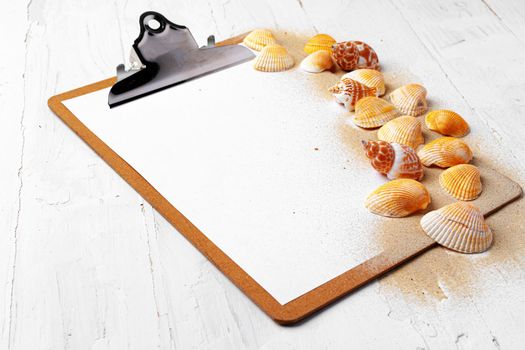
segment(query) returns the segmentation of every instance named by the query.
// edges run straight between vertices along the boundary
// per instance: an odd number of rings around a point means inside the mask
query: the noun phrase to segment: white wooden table
[[[525,185],[525,3],[521,0],[415,1],[320,1],[310,0],[242,1],[238,0],[212,1],[67,1],[3,1],[1,28],[3,34],[0,64],[0,182],[0,348],[5,349],[192,349],[288,349],[408,348],[429,349],[525,349],[525,203],[520,200],[489,219],[497,240],[488,254],[467,256],[436,248],[390,274],[374,282],[294,328],[276,325],[238,290],[47,109],[46,100],[51,95],[114,75],[114,65],[127,59],[130,45],[137,34],[138,17],[144,10],[158,10],[174,21],[187,25],[201,42],[213,32],[219,40],[260,26],[310,34],[323,32],[374,43],[389,41],[408,51],[406,66],[407,75],[413,65],[428,67],[428,75],[421,77],[431,92],[437,88],[447,101],[439,100],[467,117],[480,141],[472,147],[503,173]]]

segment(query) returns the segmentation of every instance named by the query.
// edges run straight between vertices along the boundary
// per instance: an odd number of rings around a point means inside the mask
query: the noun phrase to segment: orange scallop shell
[[[482,190],[482,186],[480,172],[476,166],[468,164],[459,164],[447,169],[440,174],[439,181],[442,188],[448,193],[457,199],[465,201],[475,200],[480,194]]]
[[[374,96],[361,98],[355,105],[355,114],[353,121],[355,124],[363,128],[376,128],[382,126],[393,119],[400,116],[400,112],[391,104],[385,100]]]
[[[429,193],[423,184],[411,179],[397,179],[384,184],[380,186],[369,195],[365,201],[365,207],[372,213],[388,217],[405,217],[419,210],[426,209],[431,201]]]
[[[304,52],[308,54],[321,50],[327,51],[331,53],[332,51],[332,47],[337,41],[329,35],[325,34],[317,34],[308,40],[304,48]]]
[[[390,94],[390,101],[404,114],[416,117],[423,114],[427,111],[427,104],[426,97],[427,93],[426,89],[422,86],[418,84],[410,84],[399,87]]]
[[[472,151],[465,142],[460,139],[449,137],[441,137],[425,145],[418,151],[418,155],[423,165],[428,166],[435,165],[439,167],[446,168],[456,165],[469,163],[473,156]]]
[[[469,126],[467,122],[458,114],[452,111],[448,110],[435,110],[428,113],[425,118],[425,123],[429,129],[440,133],[444,135],[456,137],[461,137],[466,135],[469,131]]]
[[[424,143],[424,137],[421,128],[421,123],[417,118],[405,115],[394,119],[382,126],[378,131],[378,139],[383,141],[394,142],[410,146],[415,150],[420,145]]]
[[[272,32],[266,29],[256,29],[251,32],[243,39],[243,43],[250,48],[254,50],[259,51],[264,47],[271,44],[276,44],[276,40],[273,35]]]

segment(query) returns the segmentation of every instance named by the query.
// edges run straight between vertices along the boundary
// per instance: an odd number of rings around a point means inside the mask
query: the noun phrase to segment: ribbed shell
[[[439,182],[442,188],[448,193],[459,200],[468,201],[476,199],[480,194],[482,190],[482,186],[480,172],[476,166],[468,164],[459,164],[443,171],[439,178]]]
[[[392,180],[401,178],[419,180],[423,179],[424,173],[424,169],[416,153],[411,147],[395,143],[390,143],[383,141],[361,141],[367,157],[370,161],[372,167]]]
[[[477,253],[482,252],[488,249],[492,243],[493,239],[493,235],[490,229],[486,223],[480,210],[476,207],[469,203],[463,202],[457,202],[432,211],[423,216],[420,222],[425,233],[439,244],[455,251],[466,253]]]
[[[358,69],[351,72],[344,74],[341,78],[349,78],[359,82],[369,87],[376,88],[376,92],[377,96],[382,96],[385,92],[385,85],[384,78],[383,74],[379,71],[374,69]]]
[[[259,51],[264,47],[271,44],[276,44],[277,42],[270,30],[262,29],[256,29],[251,32],[243,39],[243,43],[250,48],[254,50]]]
[[[365,206],[371,213],[389,217],[405,217],[419,210],[426,209],[431,200],[429,193],[424,185],[414,180],[408,179],[393,180],[380,186],[369,195],[365,201]]]
[[[333,67],[333,63],[332,58],[330,52],[324,50],[320,50],[312,53],[302,60],[300,66],[304,71],[312,73],[319,73],[323,71],[328,70]]]
[[[426,97],[427,93],[426,89],[422,86],[417,84],[410,84],[399,87],[390,94],[390,101],[404,114],[416,117],[423,114],[427,111],[427,104]]]
[[[357,47],[359,56],[358,61],[356,65],[356,69],[372,69],[377,70],[380,68],[379,64],[379,60],[377,54],[373,48],[369,45],[361,41],[352,41]]]
[[[304,52],[308,54],[321,50],[326,50],[324,51],[332,52],[332,47],[337,41],[329,35],[325,34],[317,34],[308,40],[304,48]]]
[[[425,123],[429,129],[440,133],[444,135],[456,137],[461,137],[466,135],[469,131],[469,126],[467,122],[458,114],[452,111],[448,110],[436,110],[428,113],[425,118]]]
[[[472,152],[466,143],[460,139],[449,137],[441,137],[425,145],[418,151],[418,155],[423,165],[428,166],[435,165],[439,167],[446,168],[456,165],[469,163],[473,156]]]
[[[328,89],[334,96],[338,102],[344,104],[345,108],[350,111],[354,110],[356,102],[365,97],[375,95],[375,88],[370,88],[360,83],[348,78],[344,78],[335,85]]]
[[[363,128],[376,128],[382,126],[396,117],[400,116],[400,112],[391,104],[385,100],[374,96],[361,98],[355,105],[355,115],[353,121],[355,124]]]
[[[424,139],[421,128],[421,123],[417,118],[410,116],[401,116],[390,121],[383,126],[378,131],[378,139],[383,141],[394,142],[410,146],[415,150],[420,145],[424,143]]]
[[[357,45],[350,41],[335,43],[332,48],[332,56],[334,60],[340,68],[344,70],[349,71],[356,69],[359,59],[359,51]]]
[[[262,49],[260,53],[255,60],[253,65],[256,70],[267,72],[274,72],[283,71],[291,68],[294,64],[293,58],[284,47],[276,44],[270,44]]]

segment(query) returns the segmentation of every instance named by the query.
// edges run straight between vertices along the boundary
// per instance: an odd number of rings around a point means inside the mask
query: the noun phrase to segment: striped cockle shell
[[[425,122],[427,127],[431,130],[435,131],[439,133],[447,136],[460,137],[465,136],[469,131],[469,126],[467,122],[458,114],[452,111],[448,110],[435,110],[428,113],[425,117]]]
[[[480,172],[476,166],[468,164],[459,164],[447,169],[440,174],[439,181],[442,188],[448,193],[459,200],[468,201],[476,199],[480,194],[482,190],[482,186]]]
[[[243,43],[250,48],[254,50],[259,51],[264,47],[271,44],[276,44],[277,42],[272,33],[272,32],[266,29],[256,29],[251,32],[243,39]]]
[[[416,153],[411,147],[396,143],[391,143],[383,141],[361,141],[366,155],[374,169],[383,174],[392,180],[402,178],[418,180],[422,179],[424,175],[424,169]]]
[[[266,46],[265,46],[255,60],[253,65],[256,70],[267,72],[276,72],[283,71],[289,69],[294,66],[294,61],[292,56],[288,52],[285,47],[277,44],[271,44]]]
[[[426,97],[427,93],[426,89],[422,86],[417,84],[410,84],[399,87],[390,94],[390,100],[396,107],[399,110],[404,114],[416,117],[423,114],[427,111],[427,104]]]
[[[385,92],[385,84],[383,75],[380,71],[373,69],[358,69],[351,72],[344,74],[341,78],[349,78],[359,82],[369,87],[376,88],[376,92],[377,96],[382,96]]]
[[[355,124],[363,128],[376,128],[382,126],[396,117],[400,116],[400,112],[391,104],[385,100],[374,96],[361,98],[355,105],[355,114],[353,121]]]
[[[423,165],[428,166],[434,165],[439,167],[446,168],[456,165],[469,163],[473,156],[472,151],[466,143],[460,139],[449,137],[441,137],[426,144],[418,151],[418,155]]]
[[[431,201],[429,193],[423,184],[411,179],[397,179],[381,185],[368,196],[365,201],[365,207],[372,213],[388,217],[405,217],[417,211],[426,209]]]
[[[344,78],[335,85],[328,89],[333,95],[338,102],[344,105],[346,109],[350,111],[354,110],[356,102],[362,98],[369,96],[375,96],[375,88],[370,88],[360,83],[348,78]]]
[[[421,226],[426,234],[440,245],[459,252],[466,253],[477,253],[482,252],[488,249],[492,243],[493,239],[493,235],[489,227],[485,222],[482,212],[472,204],[464,202],[457,202],[425,214],[420,221]]]
[[[308,40],[304,48],[304,52],[308,54],[321,50],[326,50],[324,51],[332,52],[332,47],[337,41],[329,35],[325,34],[317,34]]]
[[[389,142],[394,142],[406,145],[416,149],[420,145],[424,143],[424,137],[421,128],[421,123],[417,118],[405,115],[394,119],[388,122],[378,130],[378,139]]]
[[[333,64],[332,58],[330,52],[324,50],[320,50],[312,53],[302,60],[300,66],[303,70],[310,73],[319,73],[323,71],[328,70],[332,68]]]

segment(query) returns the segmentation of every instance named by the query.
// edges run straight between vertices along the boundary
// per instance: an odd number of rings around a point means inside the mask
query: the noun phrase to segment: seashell
[[[460,164],[449,168],[442,172],[439,178],[439,182],[442,188],[448,193],[457,199],[467,201],[476,199],[482,191],[482,187],[479,169],[476,166],[468,164]]]
[[[270,30],[262,29],[256,29],[251,32],[243,39],[243,43],[250,48],[254,50],[259,51],[264,47],[271,44],[276,44],[277,42]]]
[[[319,73],[326,70],[331,69],[333,65],[333,63],[330,52],[324,50],[320,50],[312,53],[305,58],[303,60],[300,65],[301,68],[307,72],[314,73]]]
[[[271,44],[266,46],[265,46],[255,60],[253,65],[256,70],[267,72],[274,72],[283,71],[293,67],[294,63],[293,58],[283,46],[276,44]]]
[[[352,41],[357,47],[359,54],[359,58],[355,69],[370,69],[379,70],[379,62],[377,54],[373,48],[367,44],[363,42],[359,41]]]
[[[369,96],[375,96],[375,88],[370,88],[362,84],[351,79],[345,78],[340,81],[329,89],[338,102],[344,104],[345,108],[350,111],[354,110],[356,102],[362,98]]]
[[[361,83],[366,86],[376,88],[376,92],[377,96],[382,96],[385,92],[385,84],[383,75],[380,71],[372,69],[357,69],[357,70],[344,74],[341,78],[349,78]]]
[[[354,43],[350,41],[345,42],[337,43],[333,45],[332,50],[332,56],[334,60],[342,70],[350,71],[356,69],[357,64],[359,60],[359,51],[357,47]]]
[[[436,131],[444,135],[456,137],[461,137],[466,135],[469,131],[469,126],[467,122],[458,114],[452,111],[448,110],[436,110],[428,113],[425,118],[425,122],[427,126],[430,130]]]
[[[385,100],[374,96],[368,96],[370,97],[365,97],[357,101],[355,105],[355,115],[353,121],[355,124],[363,128],[374,128],[382,126],[391,120],[398,117],[400,113],[394,106]]]
[[[365,207],[372,213],[388,217],[405,217],[419,210],[426,209],[431,201],[429,193],[423,184],[411,179],[397,179],[381,185],[368,196],[365,201]]]
[[[485,222],[483,215],[479,209],[470,203],[462,202],[457,202],[430,212],[423,216],[420,223],[425,233],[439,244],[455,251],[466,253],[478,253],[487,250],[490,246],[493,240],[493,235],[489,227]]]
[[[326,50],[324,51],[332,52],[332,47],[337,41],[329,35],[325,34],[317,34],[308,40],[304,48],[304,52],[308,54],[321,50]]]
[[[428,166],[435,165],[439,167],[446,168],[456,165],[469,163],[473,156],[471,150],[465,142],[460,139],[449,137],[441,137],[425,145],[418,151],[418,155],[423,165]]]
[[[415,149],[420,145],[424,143],[424,139],[420,122],[417,118],[410,116],[401,116],[388,122],[378,130],[378,139],[383,141],[400,143],[411,147]]]
[[[427,93],[426,89],[422,86],[417,84],[409,84],[400,87],[393,91],[390,95],[390,100],[403,114],[410,115],[415,117],[424,114],[427,110],[427,104],[426,97]]]
[[[423,167],[416,153],[411,147],[396,143],[391,143],[384,141],[361,141],[366,155],[370,160],[372,167],[392,180],[402,178],[421,180],[424,175]]]
[[[379,61],[376,52],[366,43],[359,41],[345,41],[333,45],[332,49],[332,53],[334,60],[342,70],[350,71],[356,69],[362,69],[366,68],[373,69],[379,69]]]

